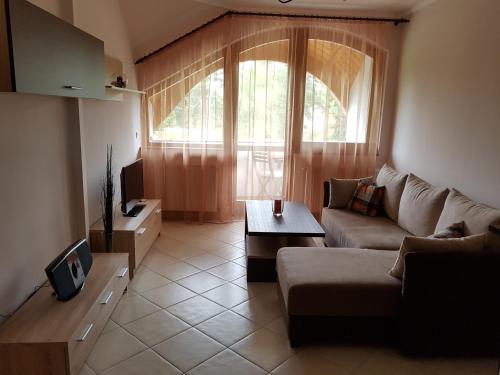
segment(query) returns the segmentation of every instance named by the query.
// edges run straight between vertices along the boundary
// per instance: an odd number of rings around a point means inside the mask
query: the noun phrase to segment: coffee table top
[[[272,212],[272,201],[256,200],[245,201],[246,209],[246,233],[251,236],[288,236],[311,237],[324,237],[325,233],[323,229],[304,204],[296,202],[285,202],[283,214],[281,217],[275,217]]]

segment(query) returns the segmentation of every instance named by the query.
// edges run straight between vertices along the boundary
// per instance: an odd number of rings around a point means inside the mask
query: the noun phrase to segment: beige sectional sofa
[[[450,252],[441,254],[411,254],[405,258],[406,270],[402,280],[390,276],[388,272],[396,261],[404,236],[428,236],[454,223],[464,221],[465,235],[488,233],[489,225],[500,221],[500,211],[472,201],[455,190],[437,188],[413,175],[401,175],[385,165],[376,179],[377,185],[386,186],[383,215],[372,217],[364,216],[345,208],[346,197],[335,197],[336,180],[325,185],[325,203],[330,204],[323,209],[321,221],[326,233],[326,248],[285,248],[278,250],[277,267],[279,290],[288,319],[289,334],[292,346],[299,345],[302,341],[332,334],[325,326],[325,318],[329,323],[340,322],[340,327],[345,328],[346,319],[355,325],[365,327],[361,322],[369,321],[368,326],[372,327],[381,321],[381,332],[393,329],[404,320],[407,341],[429,342],[429,329],[440,332],[430,320],[434,319],[436,324],[461,324],[450,318],[444,323],[444,310],[448,315],[451,307],[469,312],[470,306],[463,308],[458,301],[474,301],[486,322],[488,317],[500,312],[499,292],[484,285],[492,283],[500,286],[500,251],[484,250],[477,254],[466,254]],[[476,327],[460,337],[465,338],[479,331],[484,342],[500,342],[498,329],[487,339],[483,334],[484,326]],[[477,287],[491,296],[487,301],[477,301],[478,293],[472,290]],[[346,196],[353,193],[344,183],[337,191]],[[473,269],[469,269],[469,264],[480,264]],[[333,330],[335,336],[339,331],[338,324]],[[454,265],[454,269],[446,269],[447,264]],[[450,336],[446,343],[456,340]],[[468,274],[470,281],[463,277]]]

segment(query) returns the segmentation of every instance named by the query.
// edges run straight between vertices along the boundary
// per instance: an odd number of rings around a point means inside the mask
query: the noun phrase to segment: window
[[[163,121],[153,128],[151,133],[153,141],[186,142],[192,142],[223,143],[224,75],[223,69],[219,69],[196,82],[201,74],[191,76],[166,90],[173,108]],[[187,94],[183,95],[186,90]]]
[[[287,94],[288,65],[284,63],[270,60],[254,60],[241,62],[239,66],[238,124],[238,143],[272,143],[283,145],[285,137]]]
[[[362,143],[366,142],[372,78],[372,58],[347,46],[338,43],[316,39],[309,39],[307,51],[307,68],[304,103],[303,142],[341,142]]]
[[[306,73],[306,81],[304,107],[304,116],[303,135],[302,140],[305,142],[323,142],[325,141],[334,142],[346,141],[347,120],[345,110],[332,92],[321,80],[309,73]]]

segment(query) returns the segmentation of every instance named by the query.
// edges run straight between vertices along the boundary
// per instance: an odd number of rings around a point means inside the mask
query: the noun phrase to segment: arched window
[[[346,138],[347,119],[346,112],[342,105],[329,88],[318,78],[308,72],[306,74],[306,80],[304,106],[304,120],[302,138],[303,142],[345,142]]]
[[[166,89],[171,109],[166,117],[151,131],[153,140],[176,142],[198,142],[219,143],[223,141],[224,90],[224,74],[223,69],[219,68],[206,76],[201,72],[188,77],[182,81]]]

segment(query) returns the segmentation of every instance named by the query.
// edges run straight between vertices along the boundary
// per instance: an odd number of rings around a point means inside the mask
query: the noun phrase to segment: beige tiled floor
[[[160,236],[138,269],[136,275],[105,328],[80,375],[171,375],[176,374],[203,375],[363,375],[367,374],[436,375],[496,375],[498,363],[496,359],[420,359],[406,358],[393,349],[365,346],[304,346],[297,349],[290,349],[275,283],[247,283],[244,253],[243,223],[198,225],[175,222],[164,222]]]

